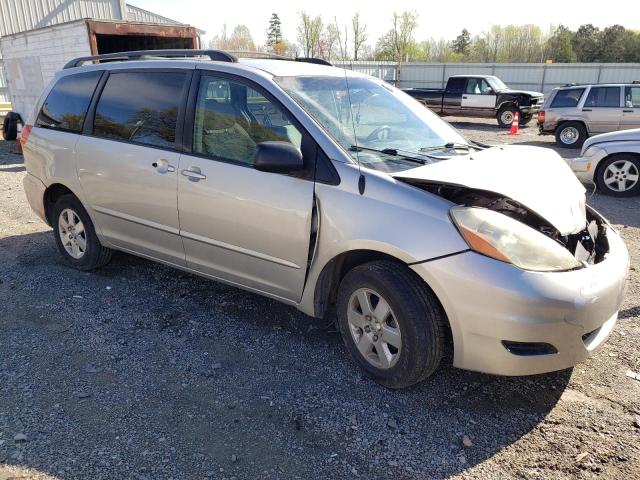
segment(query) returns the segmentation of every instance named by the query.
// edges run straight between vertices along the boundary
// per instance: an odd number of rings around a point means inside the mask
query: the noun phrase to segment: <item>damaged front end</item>
[[[509,197],[494,192],[461,186],[430,182],[407,178],[400,178],[403,182],[448,200],[459,206],[483,208],[500,213],[529,227],[541,233],[563,247],[583,266],[597,264],[604,260],[609,250],[609,242],[607,236],[607,222],[599,214],[589,207],[585,208],[584,226],[581,230],[563,234],[546,219],[521,203]]]

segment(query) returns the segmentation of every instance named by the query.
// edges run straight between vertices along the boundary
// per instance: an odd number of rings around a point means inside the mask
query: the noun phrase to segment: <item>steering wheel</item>
[[[385,124],[384,126],[379,127],[372,131],[366,138],[367,141],[384,140],[388,139],[392,128]]]

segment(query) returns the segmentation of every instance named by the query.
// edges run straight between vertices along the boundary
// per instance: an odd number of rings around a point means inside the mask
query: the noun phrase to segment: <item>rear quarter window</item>
[[[85,117],[94,91],[101,75],[102,71],[94,71],[65,76],[60,78],[49,93],[36,119],[36,126],[49,128],[78,133],[82,130]]]
[[[556,94],[551,104],[551,108],[569,108],[577,106],[585,90],[584,88],[577,88],[573,89],[559,90]]]

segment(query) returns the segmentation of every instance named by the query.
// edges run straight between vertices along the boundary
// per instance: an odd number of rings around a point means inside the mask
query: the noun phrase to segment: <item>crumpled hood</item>
[[[565,162],[555,151],[546,148],[527,146],[500,146],[408,170],[392,174],[396,178],[403,178],[434,183],[440,183],[461,186],[498,193],[517,201],[544,218],[563,235],[579,232],[584,229],[586,224],[585,189]]]
[[[544,94],[540,92],[528,91],[509,88],[505,89],[502,89],[497,92],[502,93],[513,93],[526,94],[531,96],[532,97],[544,97]]]

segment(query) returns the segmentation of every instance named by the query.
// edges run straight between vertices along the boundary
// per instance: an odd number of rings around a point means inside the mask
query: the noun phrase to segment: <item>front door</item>
[[[177,171],[180,155],[176,142],[176,128],[182,105],[186,99],[191,70],[147,71],[111,71],[95,108],[95,118],[88,134],[81,136],[77,144],[77,163],[79,178],[83,189],[95,214],[102,233],[111,244],[126,250],[179,265],[185,265],[184,251],[179,233],[177,202]]]
[[[624,98],[624,105],[620,125],[620,130],[640,128],[640,85],[636,86],[629,86],[625,87]]]
[[[592,86],[584,103],[582,109],[582,113],[588,128],[590,134],[604,133],[618,130],[622,116],[621,97],[621,88],[617,86]]]
[[[304,144],[310,140],[277,103],[258,87],[235,77],[214,75],[203,72],[192,93],[193,114],[192,153],[183,155],[180,160],[178,182],[178,200],[181,232],[188,266],[211,276],[292,301],[298,301],[302,295],[308,259],[314,192],[313,176],[295,176],[263,172],[253,169],[253,157],[257,143],[265,141],[286,141],[302,149],[309,172],[313,172],[315,147],[308,152]]]
[[[462,112],[471,114],[492,116],[495,110],[497,96],[485,78],[469,78],[464,92],[462,98]]]

